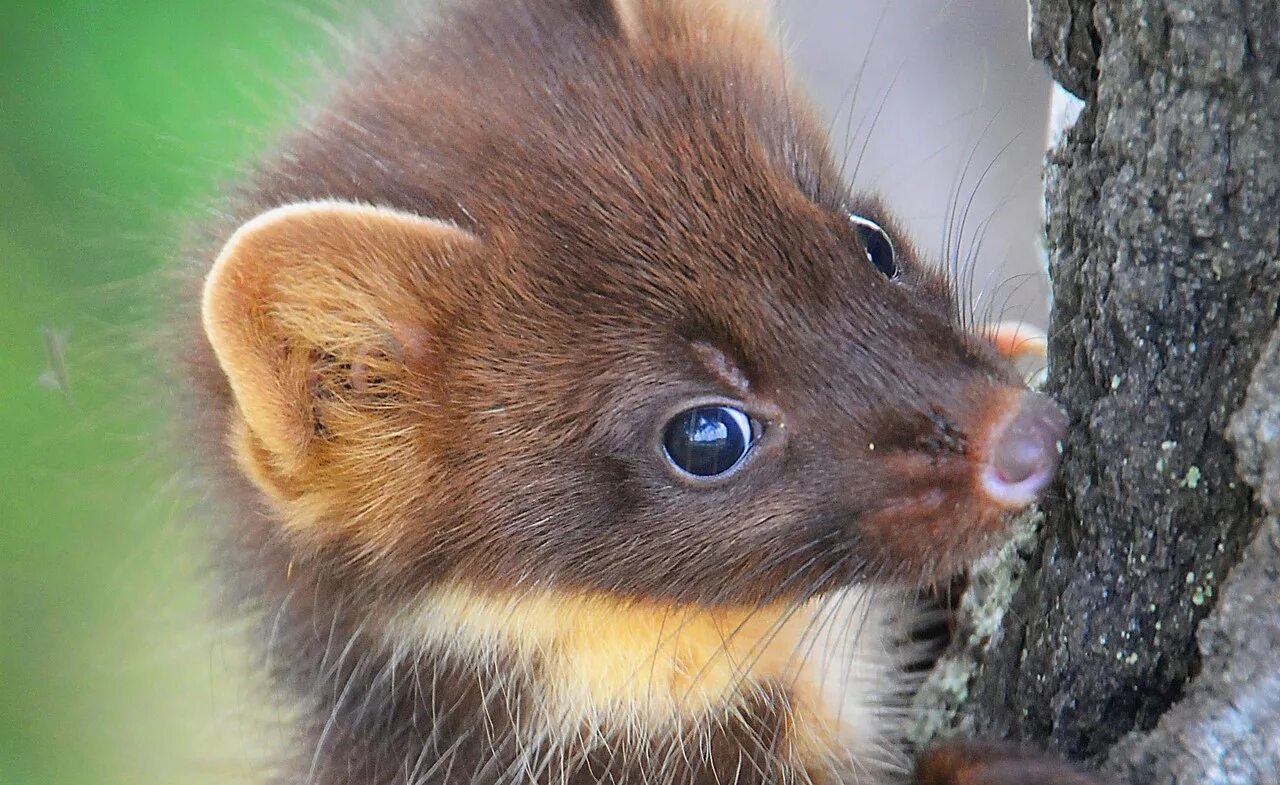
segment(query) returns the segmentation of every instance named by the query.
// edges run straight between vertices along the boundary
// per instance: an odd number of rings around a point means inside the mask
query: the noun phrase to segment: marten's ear
[[[617,25],[628,40],[638,43],[648,42],[705,47],[709,45],[747,52],[757,58],[775,52],[777,46],[769,0],[607,0]]]
[[[328,442],[349,440],[370,429],[370,414],[396,412],[395,399],[409,398],[431,363],[429,310],[441,301],[441,283],[448,266],[480,244],[472,234],[448,223],[384,208],[338,202],[314,202],[285,206],[265,212],[242,226],[225,245],[205,280],[202,311],[204,330],[234,394],[239,421],[234,424],[237,453],[244,467],[269,494],[286,501],[300,496],[324,469]],[[397,423],[388,423],[378,435],[395,434]]]

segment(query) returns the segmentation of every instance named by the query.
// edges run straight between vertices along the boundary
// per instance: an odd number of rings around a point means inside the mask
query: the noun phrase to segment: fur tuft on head
[[[634,43],[689,45],[728,45],[734,48],[759,44],[764,46],[755,50],[755,54],[776,49],[776,42],[770,31],[774,23],[767,0],[611,0],[613,13],[626,37]]]

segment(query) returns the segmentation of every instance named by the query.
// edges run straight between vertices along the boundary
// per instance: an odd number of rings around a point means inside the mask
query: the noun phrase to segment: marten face
[[[990,343],[961,331],[953,295],[876,200],[849,194],[817,128],[758,30],[732,16],[697,24],[656,2],[632,4],[530,3],[522,26],[491,37],[458,14],[449,41],[414,42],[439,48],[436,74],[365,73],[280,159],[264,167],[245,213],[261,212],[229,239],[207,279],[203,311],[207,336],[229,385],[227,422],[238,463],[268,499],[300,562],[310,561],[384,594],[415,593],[445,580],[705,603],[752,603],[806,596],[857,580],[919,581],[947,575],[989,545],[1010,511],[1031,502],[1054,468],[1061,416],[1043,399],[1023,391]]]

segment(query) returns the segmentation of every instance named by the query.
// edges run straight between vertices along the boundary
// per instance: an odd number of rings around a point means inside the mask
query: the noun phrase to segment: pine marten
[[[881,202],[846,187],[816,118],[796,89],[759,3],[726,0],[474,0],[408,16],[375,40],[323,104],[246,176],[210,233],[218,240],[193,266],[202,283],[191,307],[194,442],[205,445],[225,541],[219,554],[237,610],[260,622],[256,636],[281,701],[297,708],[296,738],[274,781],[331,785],[447,783],[884,783],[912,774],[922,783],[1091,782],[1052,760],[982,743],[944,745],[915,765],[900,753],[898,718],[910,683],[900,642],[914,589],[955,574],[1001,537],[1009,514],[1033,502],[1055,469],[1064,419],[1049,399],[1023,389],[1005,356],[966,329],[948,280],[928,267]]]

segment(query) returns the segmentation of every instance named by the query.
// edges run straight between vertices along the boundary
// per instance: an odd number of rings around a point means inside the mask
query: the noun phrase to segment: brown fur
[[[193,423],[219,481],[233,597],[262,620],[265,649],[284,693],[303,703],[298,759],[281,781],[326,783],[499,782],[519,768],[546,663],[495,644],[489,656],[386,634],[397,617],[431,605],[441,587],[461,585],[478,596],[535,597],[547,590],[596,602],[653,604],[696,616],[800,605],[861,580],[912,584],[954,571],[999,535],[1005,514],[974,493],[975,439],[1017,401],[1016,380],[992,347],[961,332],[949,286],[893,231],[904,273],[891,282],[867,263],[848,211],[894,226],[876,200],[847,193],[812,114],[786,80],[770,34],[733,2],[477,0],[448,9],[436,26],[386,36],[309,122],[253,171],[196,275],[218,259],[204,296],[205,334],[192,343]],[[845,780],[865,764],[800,741],[811,733],[796,682],[741,668],[719,691],[709,714],[691,714],[671,729],[583,727],[588,738],[538,751],[546,767],[522,776],[536,782],[768,782]],[[693,489],[664,467],[655,447],[663,423],[692,400],[735,400],[765,424],[765,435],[733,480]],[[608,625],[634,616],[597,613],[602,637],[627,638]],[[764,624],[745,653],[767,650],[773,632]]]

